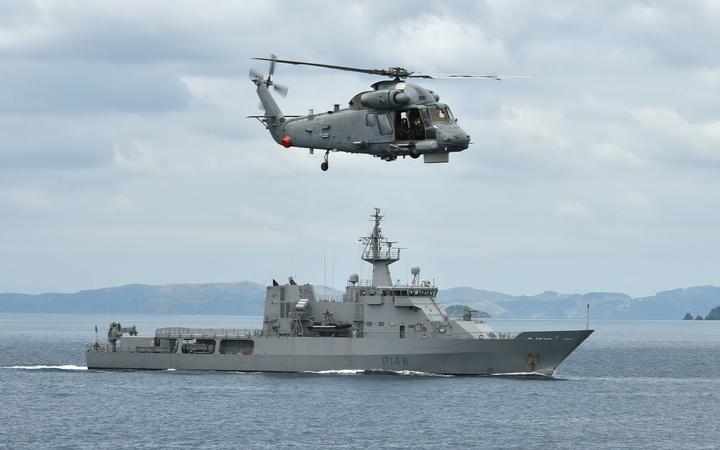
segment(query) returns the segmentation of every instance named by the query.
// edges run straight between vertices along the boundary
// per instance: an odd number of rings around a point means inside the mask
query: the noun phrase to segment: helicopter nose
[[[445,136],[443,140],[445,145],[451,148],[461,150],[466,149],[469,145],[470,140],[470,136],[466,134],[461,130],[452,133]]]
[[[470,136],[465,131],[455,124],[445,126],[437,126],[437,135],[436,139],[439,146],[449,151],[461,151],[468,148],[470,141]]]

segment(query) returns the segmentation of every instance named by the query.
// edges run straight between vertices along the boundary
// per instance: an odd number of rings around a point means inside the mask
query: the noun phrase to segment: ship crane
[[[121,338],[125,332],[131,336],[137,336],[137,331],[135,325],[128,327],[124,327],[118,322],[112,322],[108,331],[108,341],[111,345],[112,351],[116,351],[116,344],[117,340]]]

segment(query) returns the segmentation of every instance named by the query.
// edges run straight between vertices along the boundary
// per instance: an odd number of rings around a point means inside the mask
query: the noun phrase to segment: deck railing
[[[155,336],[159,338],[176,338],[187,339],[210,338],[248,338],[261,336],[263,330],[255,329],[227,329],[199,328],[170,327],[166,328],[161,328],[156,330]]]
[[[411,289],[435,289],[436,287],[432,282],[425,280],[422,282],[416,284],[399,282],[401,281],[397,280],[390,286],[382,286],[385,287],[406,288]],[[373,279],[359,279],[356,283],[347,282],[347,286],[373,287]]]

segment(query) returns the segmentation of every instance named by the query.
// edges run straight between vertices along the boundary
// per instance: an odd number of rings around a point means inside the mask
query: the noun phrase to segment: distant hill
[[[0,312],[87,313],[126,313],[145,314],[262,315],[266,286],[250,282],[231,283],[181,284],[155,286],[140,284],[81,291],[76,293],[16,294],[0,294]],[[660,292],[650,297],[634,298],[621,293],[595,292],[580,294],[565,294],[552,291],[547,291],[540,294],[515,296],[503,293],[467,287],[458,287],[439,291],[438,298],[444,305],[466,305],[495,317],[504,318],[583,318],[586,313],[586,305],[590,304],[591,318],[625,319],[679,319],[687,312],[704,315],[720,304],[720,286],[701,286]],[[316,286],[316,294],[338,295],[342,293],[333,289]]]
[[[53,313],[57,312],[171,314],[194,314],[213,315],[217,314],[240,315],[262,315],[266,287],[261,285],[249,282],[233,283],[183,284],[152,286],[154,285],[134,284],[124,286],[82,291],[70,294],[58,293],[49,293],[36,295],[20,294],[0,294],[0,312],[34,312]]]
[[[705,318],[705,320],[720,320],[720,306],[717,306],[711,310]]]
[[[651,297],[638,298],[632,306],[631,312],[637,317],[658,318],[665,318],[672,315],[675,318],[682,317],[683,313],[690,312],[696,315],[704,316],[712,309],[716,306],[720,305],[720,287],[712,286],[699,286],[660,292]],[[662,317],[657,317],[657,315],[662,315]]]
[[[492,317],[513,318],[580,318],[585,316],[588,303],[592,318],[620,319],[677,319],[683,317],[683,313],[690,311],[703,314],[720,304],[720,286],[701,286],[660,292],[650,297],[634,298],[621,293],[594,292],[583,294],[564,294],[551,291],[529,296],[517,296],[465,287],[442,290],[437,296],[442,303],[461,303],[489,313]]]

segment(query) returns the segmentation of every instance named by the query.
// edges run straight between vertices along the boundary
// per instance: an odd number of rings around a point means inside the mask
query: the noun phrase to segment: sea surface
[[[260,317],[202,316],[117,316],[66,314],[0,314],[0,448],[19,448],[485,448],[718,448],[720,444],[720,322],[682,321],[594,321],[590,326],[597,331],[559,367],[553,379],[510,377],[452,377],[411,374],[366,374],[350,372],[283,374],[164,371],[88,371],[84,366],[84,346],[95,341],[94,327],[97,323],[101,342],[110,322],[118,320],[125,325],[136,324],[141,334],[153,334],[156,327],[169,326],[259,328]],[[497,330],[508,331],[586,328],[583,320],[489,320]]]

